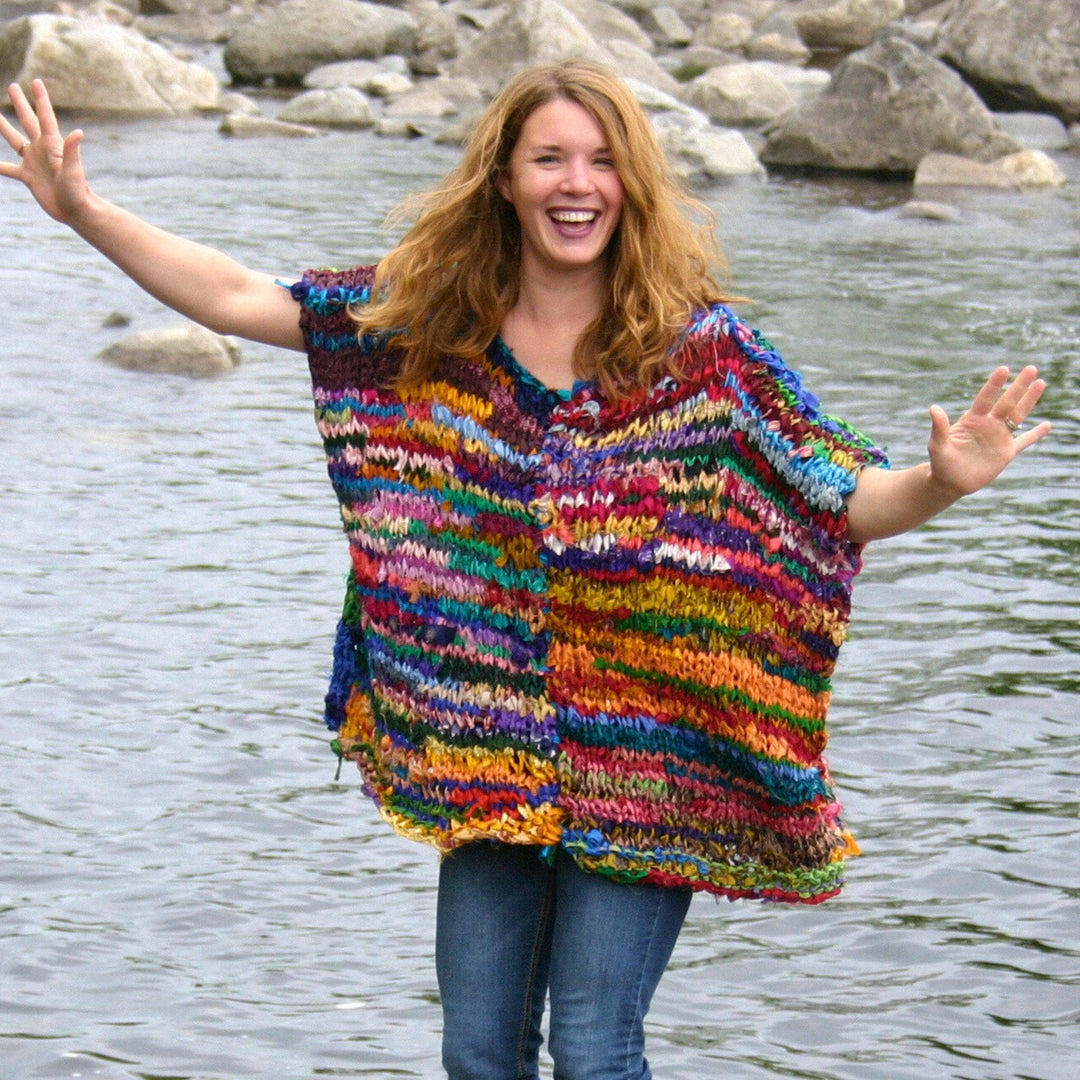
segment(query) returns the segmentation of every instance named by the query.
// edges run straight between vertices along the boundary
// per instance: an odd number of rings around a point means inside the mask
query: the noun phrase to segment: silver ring
[[[1003,422],[1009,431],[1014,434],[1019,430],[1021,425],[1016,423],[1010,417],[1004,417]]]
[[[27,139],[23,143],[17,150],[18,155],[22,157],[32,144],[31,140]]]

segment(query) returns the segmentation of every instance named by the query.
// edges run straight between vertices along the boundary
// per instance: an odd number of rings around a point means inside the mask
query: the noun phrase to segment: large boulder
[[[934,53],[956,68],[994,105],[1001,108],[1032,107],[1053,111],[1067,123],[1080,119],[1080,4],[1075,0],[955,0],[939,27]]]
[[[765,164],[904,174],[912,175],[920,160],[932,151],[942,151],[986,162],[1021,149],[1020,144],[1000,129],[988,109],[954,71],[897,36],[884,36],[866,49],[853,53],[840,62],[825,90],[777,123],[760,154]]]
[[[746,62],[726,65],[711,69],[688,84],[682,96],[690,104],[706,113],[712,121],[722,126],[752,126],[776,119],[794,110],[797,101],[769,64]]]
[[[849,49],[865,47],[871,43],[879,31],[904,14],[904,0],[839,0],[829,7],[805,11],[794,16],[801,40],[810,48],[828,48]]]
[[[389,52],[407,54],[414,50],[418,23],[409,13],[381,4],[368,3],[363,0],[286,0],[279,6],[262,12],[230,37],[224,53],[225,67],[235,81],[249,83],[272,79],[282,83],[299,83],[308,72],[320,66],[337,61],[355,59],[375,59]]]
[[[556,0],[521,0],[506,5],[498,16],[454,62],[454,73],[473,79],[489,92],[494,93],[513,75],[529,66],[578,59],[609,62],[610,57],[578,18]]]
[[[228,373],[241,362],[241,350],[235,339],[218,335],[197,324],[182,324],[163,328],[138,332],[127,336],[101,352],[100,358],[113,365],[130,370],[156,373],[179,374],[195,377],[204,377]]]
[[[46,78],[55,107],[105,113],[139,115],[172,115],[215,107],[220,89],[215,75],[206,68],[180,60],[171,53],[132,30],[104,20],[38,14],[17,19],[0,29],[0,79],[4,85],[16,81],[26,88],[35,77]]]

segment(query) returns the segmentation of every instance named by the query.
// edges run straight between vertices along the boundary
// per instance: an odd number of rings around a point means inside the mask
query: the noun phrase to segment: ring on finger
[[[1020,429],[1021,425],[1015,422],[1010,417],[1003,417],[1003,423],[1012,434],[1014,434]]]
[[[17,150],[18,155],[22,157],[32,144],[31,140],[26,139],[22,144]]]

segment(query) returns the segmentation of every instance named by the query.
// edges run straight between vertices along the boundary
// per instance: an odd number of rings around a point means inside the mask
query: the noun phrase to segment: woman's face
[[[528,117],[511,154],[508,171],[498,180],[498,190],[515,208],[522,232],[522,280],[533,274],[563,273],[606,268],[605,254],[621,217],[624,190],[602,128],[585,108],[572,100],[556,99],[536,108]]]

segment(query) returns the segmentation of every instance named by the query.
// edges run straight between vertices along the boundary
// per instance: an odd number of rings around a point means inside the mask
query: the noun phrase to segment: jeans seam
[[[518,1044],[518,1073],[522,1080],[531,1080],[526,1072],[527,1064],[526,1057],[532,1019],[534,996],[536,992],[535,979],[548,918],[551,910],[554,891],[554,874],[550,874],[540,910],[528,974],[527,991],[524,1001],[523,1015]]]

